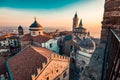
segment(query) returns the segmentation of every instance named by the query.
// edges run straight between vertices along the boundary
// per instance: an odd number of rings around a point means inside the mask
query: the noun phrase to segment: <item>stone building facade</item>
[[[6,64],[9,78],[9,80],[69,80],[69,58],[64,56],[59,55],[48,49],[40,47],[38,47],[31,45],[26,46],[19,54],[18,54],[7,60]],[[17,60],[17,64],[16,62]],[[21,65],[23,66],[20,66]]]
[[[52,54],[50,59],[48,59],[47,63],[43,63],[43,66],[42,64],[43,68],[41,69],[38,68],[37,71],[38,74],[36,75],[32,75],[32,80],[46,80],[44,79],[49,80],[69,80],[69,63],[68,65],[69,59],[67,57],[59,56],[55,54]]]
[[[9,52],[9,55],[13,55],[17,53],[21,50],[21,46],[19,38],[15,36],[2,36],[0,39],[0,55],[4,55],[5,56],[6,55],[7,57]],[[7,54],[3,54],[6,53],[7,52]]]
[[[102,25],[101,38],[101,42],[106,42],[108,33],[108,29],[110,28],[118,32],[119,32],[119,36],[120,34],[119,30],[120,32],[120,0],[105,0],[105,4],[104,8],[105,8],[103,20]]]
[[[58,39],[57,38],[55,39],[51,39],[43,43],[42,42],[42,47],[46,48],[53,51],[54,52],[58,53],[59,55],[59,47],[57,43]]]

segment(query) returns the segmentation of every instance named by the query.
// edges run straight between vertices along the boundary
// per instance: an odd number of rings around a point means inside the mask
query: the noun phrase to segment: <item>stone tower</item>
[[[19,25],[18,30],[19,37],[20,35],[21,37],[24,33],[23,29],[21,25]]]
[[[120,0],[105,0],[105,4],[104,8],[105,8],[103,20],[102,25],[101,38],[101,42],[106,42],[107,41],[108,29],[110,29],[110,28],[118,32],[119,30],[120,32]]]
[[[73,20],[73,32],[75,27],[76,28],[78,25],[78,19],[79,21],[77,14],[77,12],[76,12],[74,17]]]
[[[79,27],[83,27],[82,20],[81,18],[79,25]]]

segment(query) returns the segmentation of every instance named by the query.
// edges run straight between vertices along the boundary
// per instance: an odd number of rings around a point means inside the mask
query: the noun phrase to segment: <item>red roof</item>
[[[32,40],[39,43],[43,43],[51,39],[53,37],[45,35],[32,36],[30,34],[26,34],[25,36],[21,38],[21,41],[31,41]]]
[[[50,57],[50,54],[53,53],[53,52],[45,48],[43,48],[32,46],[30,46],[26,48],[21,52],[9,59],[8,58],[8,63],[10,67],[10,70],[12,74],[13,79],[16,80],[31,80],[31,74],[32,76],[35,72],[37,75],[37,68],[42,68],[42,64],[43,62],[47,62],[47,58]]]
[[[0,74],[2,74],[6,73],[6,70],[5,59],[4,57],[0,56]]]

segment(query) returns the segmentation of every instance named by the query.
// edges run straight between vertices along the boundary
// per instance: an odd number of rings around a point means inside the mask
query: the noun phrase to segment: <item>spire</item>
[[[77,17],[77,12],[76,10],[75,17]]]
[[[36,22],[36,17],[34,17],[34,18]]]
[[[81,18],[79,25],[79,27],[82,27],[83,26],[82,21],[82,20]]]
[[[21,25],[18,26],[21,27]]]
[[[22,29],[22,27],[23,26],[19,25],[18,29]]]

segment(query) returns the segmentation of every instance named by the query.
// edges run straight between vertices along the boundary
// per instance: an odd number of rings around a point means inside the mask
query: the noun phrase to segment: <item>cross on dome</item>
[[[36,17],[34,17],[34,18],[36,22]]]

